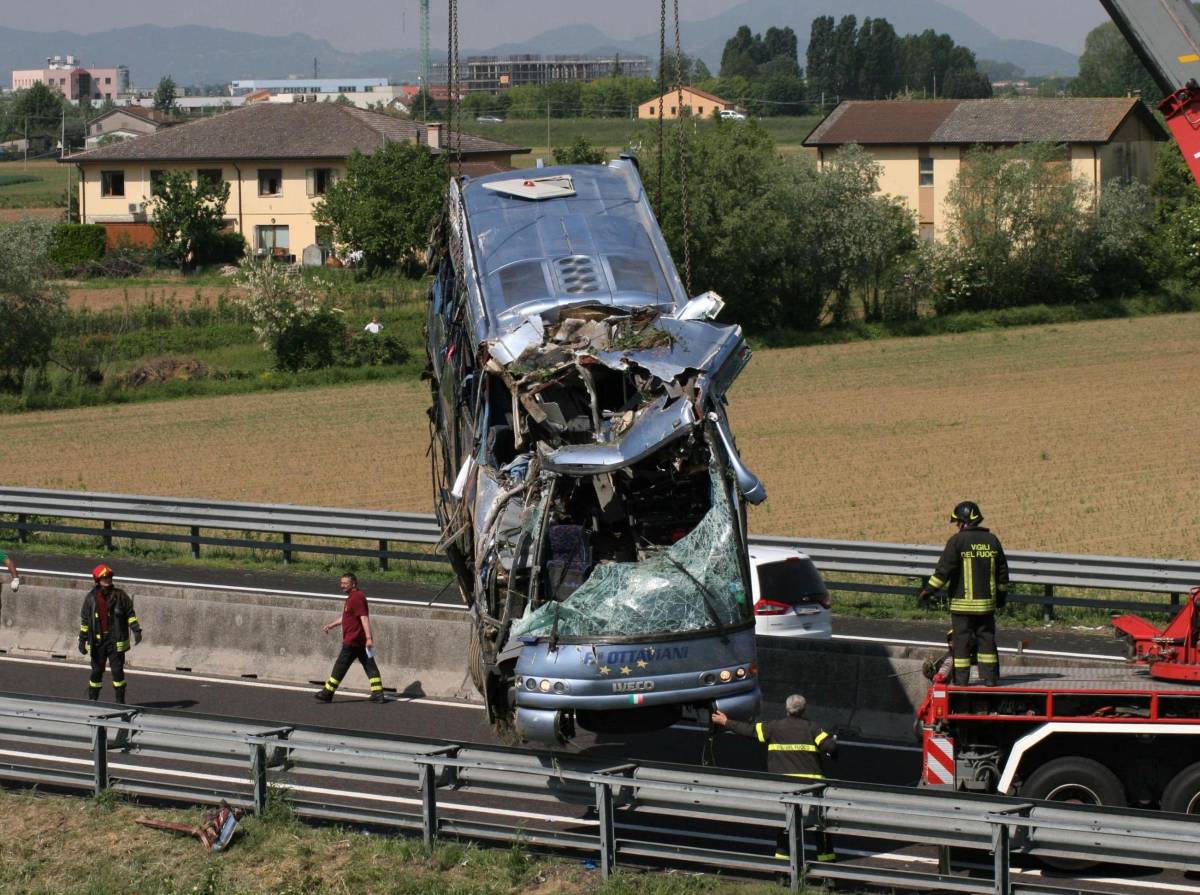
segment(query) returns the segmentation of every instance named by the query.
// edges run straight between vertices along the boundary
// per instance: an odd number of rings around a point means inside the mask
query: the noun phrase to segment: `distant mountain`
[[[267,36],[199,26],[172,27],[138,26],[85,35],[62,31],[51,33],[21,31],[0,27],[0,59],[13,68],[41,67],[47,56],[71,52],[89,65],[128,65],[134,85],[152,87],[168,73],[180,84],[224,83],[234,79],[311,76],[315,57],[322,77],[385,77],[414,83],[420,67],[417,50],[376,51],[353,53],[338,50],[325,40],[298,33],[282,36]],[[681,22],[681,39],[686,52],[700,56],[716,74],[725,42],[743,23],[758,33],[772,26],[791,26],[799,36],[802,63],[813,18],[822,15],[887,18],[901,34],[920,32],[928,28],[950,34],[955,41],[974,50],[979,57],[1017,64],[1031,75],[1050,74],[1075,75],[1078,65],[1077,57],[1058,47],[1033,42],[1001,39],[972,18],[935,0],[747,0],[730,10],[705,20]],[[462,50],[463,55],[611,53],[658,55],[658,30],[627,40],[616,40],[598,28],[586,24],[557,28],[522,41],[483,49]],[[445,51],[434,49],[434,59],[444,58]]]

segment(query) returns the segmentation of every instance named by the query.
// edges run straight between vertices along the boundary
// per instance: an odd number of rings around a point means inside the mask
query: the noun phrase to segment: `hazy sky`
[[[0,0],[0,24],[17,29],[86,33],[139,24],[198,24],[266,34],[280,34],[298,31],[326,37],[337,49],[352,50],[417,47],[418,41],[418,0],[346,0],[332,5],[328,0],[292,0],[287,5],[247,3],[243,0],[206,0],[202,3],[162,0],[57,0],[53,3],[30,3],[19,0]],[[465,0],[460,0],[460,40],[463,47],[485,47],[526,38],[562,24],[590,23],[614,37],[622,38],[657,31],[657,4],[649,0]],[[1040,40],[1079,53],[1086,33],[1106,18],[1098,0],[941,0],[947,5],[968,13],[999,36]],[[681,14],[685,19],[702,19],[737,5],[741,0],[680,0]],[[435,46],[445,47],[446,0],[434,0],[431,27]]]

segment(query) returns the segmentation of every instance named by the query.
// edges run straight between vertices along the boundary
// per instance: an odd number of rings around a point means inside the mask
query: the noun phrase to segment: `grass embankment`
[[[765,895],[781,891],[777,886],[721,880],[718,876],[624,872],[603,883],[598,870],[584,870],[579,859],[535,857],[522,847],[484,849],[448,841],[427,852],[418,839],[333,827],[311,828],[296,821],[284,807],[261,819],[244,818],[241,832],[226,853],[209,854],[191,837],[144,827],[134,822],[140,815],[196,825],[202,811],[147,809],[108,796],[95,799],[69,798],[0,790],[0,817],[11,832],[0,847],[0,888],[9,895],[338,895],[369,892],[373,895],[552,895],[697,895],[708,894]]]
[[[186,280],[160,275],[127,282],[105,280],[66,284],[69,308],[67,321],[55,343],[47,383],[31,382],[22,393],[0,396],[0,412],[106,405],[196,396],[225,395],[414,377],[424,365],[422,334],[425,310],[424,281],[392,277],[357,281],[351,271],[311,271],[334,305],[346,312],[347,329],[357,333],[372,316],[378,315],[386,334],[396,336],[409,351],[408,361],[400,365],[340,366],[291,374],[273,369],[275,359],[257,341],[247,313],[237,300],[241,293],[228,279],[212,274]]]
[[[71,166],[61,164],[55,160],[37,159],[38,160],[0,162],[0,208],[35,208],[58,207],[64,205],[64,191],[68,188],[68,176],[74,176]]]

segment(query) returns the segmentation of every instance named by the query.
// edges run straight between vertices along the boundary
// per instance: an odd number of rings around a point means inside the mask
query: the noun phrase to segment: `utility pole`
[[[319,78],[319,72],[318,61],[317,57],[313,57],[313,79],[316,80]]]
[[[550,122],[551,106],[549,97],[547,100],[546,127],[547,151],[547,161],[550,161],[551,151]]]
[[[65,104],[62,109],[62,118],[60,140],[60,159],[65,157],[66,153],[65,132]]]

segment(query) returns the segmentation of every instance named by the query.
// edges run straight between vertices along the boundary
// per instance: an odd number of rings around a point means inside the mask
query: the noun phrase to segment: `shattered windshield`
[[[710,463],[711,508],[694,528],[674,544],[637,562],[607,562],[596,565],[589,578],[563,602],[548,602],[526,613],[513,627],[512,636],[549,636],[556,631],[559,637],[632,636],[687,632],[738,625],[745,620],[747,600],[739,558],[738,538],[730,498],[715,463]]]

